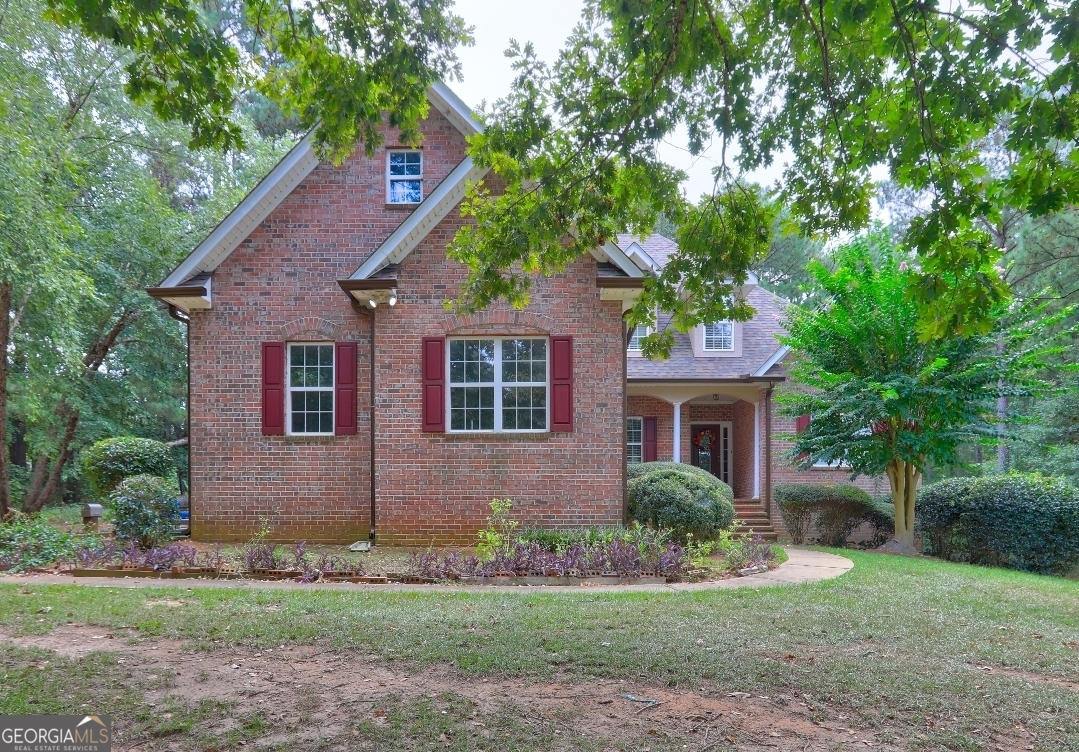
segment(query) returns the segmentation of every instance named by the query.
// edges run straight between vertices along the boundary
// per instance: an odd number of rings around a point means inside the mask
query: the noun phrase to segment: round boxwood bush
[[[920,491],[916,509],[924,537],[925,551],[948,559],[1046,574],[1066,574],[1079,564],[1079,489],[1063,480],[1034,474],[1011,474],[976,478],[949,479],[925,487]]]
[[[173,538],[180,515],[177,501],[178,489],[173,479],[143,474],[126,478],[120,482],[108,497],[109,516],[114,528],[116,538],[136,542],[141,548],[150,548]]]
[[[776,484],[773,492],[786,528],[795,544],[803,543],[811,522],[815,522],[824,545],[843,546],[851,532],[863,521],[877,514],[870,496],[866,491],[850,484],[832,485],[794,484]],[[881,524],[884,520],[877,520],[874,527]]]
[[[171,477],[176,472],[168,444],[150,439],[133,437],[120,437],[99,441],[84,451],[82,461],[85,472],[94,493],[103,499],[125,478],[137,475],[149,475],[165,478]]]
[[[733,493],[729,486],[703,470],[678,463],[646,463],[637,467],[661,465],[632,477],[629,482],[629,510],[632,517],[639,522],[658,529],[670,529],[673,538],[684,541],[691,535],[698,540],[713,540],[734,521]]]

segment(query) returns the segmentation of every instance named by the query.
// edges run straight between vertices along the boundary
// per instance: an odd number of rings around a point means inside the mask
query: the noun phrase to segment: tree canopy
[[[1055,392],[1046,370],[1067,348],[1068,329],[1061,325],[1074,310],[1066,307],[1052,314],[1043,306],[999,306],[991,312],[993,327],[986,333],[963,336],[951,331],[929,341],[918,340],[916,326],[921,308],[908,289],[919,282],[902,250],[893,245],[887,232],[877,230],[837,249],[834,272],[817,261],[810,270],[823,292],[823,299],[814,307],[789,306],[784,320],[788,333],[780,339],[792,349],[792,388],[777,398],[785,415],[811,417],[807,428],[795,436],[790,457],[805,468],[817,462],[837,463],[855,475],[888,475],[895,507],[896,537],[901,543],[912,544],[916,486],[928,466],[957,465],[960,447],[974,443],[994,444],[1006,438],[1007,426],[1017,415],[1000,416],[1000,396],[1016,399]]]
[[[519,74],[512,91],[487,112],[488,129],[472,143],[473,156],[506,178],[505,193],[475,191],[466,208],[478,225],[458,238],[454,254],[472,268],[461,306],[481,307],[499,296],[521,305],[527,297],[529,272],[547,272],[625,230],[648,233],[660,212],[678,223],[680,252],[641,298],[630,323],[645,323],[656,304],[671,311],[678,328],[750,314],[717,279],[738,283],[765,252],[773,217],[759,191],[743,183],[748,172],[779,162],[784,165],[776,194],[804,233],[834,236],[867,226],[876,170],[885,170],[898,185],[928,194],[928,205],[909,224],[902,245],[916,253],[914,295],[923,303],[916,327],[923,339],[955,332],[984,332],[993,326],[991,311],[1009,295],[997,265],[1001,253],[981,220],[996,221],[1009,206],[1037,217],[1057,212],[1079,196],[1079,176],[1073,151],[1079,131],[1079,20],[1071,5],[1015,0],[950,4],[874,0],[806,2],[799,0],[729,3],[698,0],[621,2],[593,0],[554,65],[546,65],[525,44],[511,48]],[[677,188],[681,176],[658,159],[657,145],[684,129],[694,154],[715,142],[722,157],[714,192],[688,203]],[[1014,162],[1005,174],[987,166],[980,144],[1003,123]],[[671,343],[657,332],[644,351],[663,352]]]
[[[452,0],[326,0],[316,3],[294,3],[289,0],[226,0],[210,3],[199,0],[49,0],[50,16],[58,22],[132,53],[123,60],[127,93],[137,103],[149,105],[158,117],[190,126],[190,145],[241,148],[246,139],[236,104],[255,89],[288,114],[296,114],[302,129],[316,128],[316,145],[325,153],[341,160],[361,144],[370,150],[379,145],[378,129],[386,112],[408,142],[418,139],[417,123],[427,111],[426,88],[431,82],[460,73],[454,50],[472,39],[462,19],[450,12]]]

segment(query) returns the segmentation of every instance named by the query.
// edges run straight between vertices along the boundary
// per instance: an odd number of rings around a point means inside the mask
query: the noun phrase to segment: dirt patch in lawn
[[[972,665],[971,668],[988,675],[995,675],[1018,679],[1029,682],[1050,684],[1070,691],[1079,692],[1079,681],[1032,672],[985,665]]]
[[[453,696],[469,702],[473,710],[469,729],[478,744],[496,748],[501,729],[481,719],[499,717],[551,733],[564,740],[587,738],[607,749],[651,749],[775,750],[785,752],[825,749],[858,749],[895,750],[881,733],[849,727],[846,715],[816,705],[811,698],[782,695],[766,697],[717,689],[689,691],[616,680],[545,682],[464,676],[448,666],[427,667],[418,673],[369,655],[338,651],[316,645],[259,650],[242,647],[223,647],[210,652],[189,650],[181,642],[145,638],[131,645],[134,632],[64,624],[48,634],[12,637],[0,631],[0,638],[23,648],[42,648],[76,659],[96,650],[120,653],[127,669],[170,678],[163,685],[144,694],[147,702],[163,708],[174,697],[193,703],[208,700],[230,703],[229,717],[217,721],[223,731],[236,724],[236,719],[259,713],[267,723],[254,745],[304,749],[320,740],[355,737],[356,723],[366,720],[376,725],[387,723],[387,708],[404,702]]]

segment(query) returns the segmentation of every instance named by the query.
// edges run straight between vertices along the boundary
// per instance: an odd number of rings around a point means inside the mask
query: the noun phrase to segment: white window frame
[[[537,434],[550,432],[551,416],[551,386],[550,382],[551,354],[550,336],[519,335],[517,336],[476,336],[448,337],[446,341],[445,374],[445,422],[447,433],[463,434],[478,433],[492,433]],[[506,386],[534,387],[541,386],[538,382],[502,382],[502,343],[509,340],[530,340],[541,339],[546,341],[545,380],[542,386],[546,389],[545,427],[541,429],[502,429],[503,414],[502,388]],[[451,344],[457,341],[493,341],[495,345],[494,362],[495,380],[491,382],[467,383],[457,383],[451,381]],[[452,429],[452,387],[476,387],[474,386],[494,387],[494,429]]]
[[[386,203],[394,205],[413,206],[422,202],[424,198],[423,183],[424,160],[422,150],[412,149],[391,149],[387,151],[385,170],[386,180]],[[419,154],[420,160],[420,175],[410,175],[392,176],[390,168],[391,154],[411,154]],[[420,196],[419,201],[392,201],[392,183],[405,181],[418,181],[420,185]]]
[[[730,321],[718,321],[703,326],[702,339],[702,350],[706,352],[733,352],[735,349],[735,329],[734,322]],[[723,348],[717,347],[708,347],[709,332],[709,328],[718,326],[725,323],[730,329],[730,347]]]
[[[336,366],[336,347],[334,342],[316,341],[298,341],[286,343],[285,381],[286,385],[286,435],[304,437],[334,436],[336,432],[336,385],[337,381]],[[293,387],[291,383],[291,369],[292,365],[291,352],[293,347],[308,347],[311,346],[329,346],[331,350],[332,364],[332,382],[330,387],[309,387],[303,386]],[[331,430],[327,432],[295,432],[292,428],[292,395],[294,391],[328,391],[331,396]]]
[[[641,352],[640,339],[652,333],[652,329],[650,326],[641,324],[634,327],[630,334],[630,339],[627,348],[630,352],[638,353]],[[637,330],[642,328],[644,329],[644,333],[638,337]],[[634,346],[634,338],[637,338],[636,346]]]
[[[627,416],[626,421],[626,454],[627,464],[638,464],[629,460],[629,447],[634,446],[640,446],[640,463],[645,462],[643,453],[644,439],[644,425],[642,416]],[[639,428],[640,442],[633,442],[629,441],[629,421],[639,421]]]

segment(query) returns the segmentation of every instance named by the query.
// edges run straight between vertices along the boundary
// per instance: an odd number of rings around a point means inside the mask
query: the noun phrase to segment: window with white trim
[[[704,330],[704,336],[703,349],[706,351],[729,351],[734,350],[734,343],[733,324],[728,321],[705,325]]]
[[[288,433],[292,435],[334,435],[334,345],[330,343],[289,343],[288,348]]]
[[[636,325],[631,334],[628,346],[628,349],[632,351],[641,351],[641,340],[650,333],[650,327],[646,325]]]
[[[419,203],[423,200],[422,181],[422,151],[393,150],[388,152],[387,161],[387,201],[391,204],[414,204]]]
[[[449,431],[486,431],[527,432],[546,431],[548,424],[548,342],[546,338],[462,338],[449,340]]]
[[[627,464],[637,464],[643,462],[643,418],[639,417],[627,417],[626,432]]]

